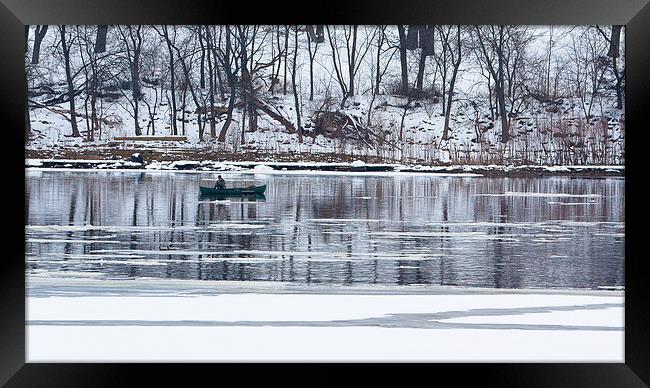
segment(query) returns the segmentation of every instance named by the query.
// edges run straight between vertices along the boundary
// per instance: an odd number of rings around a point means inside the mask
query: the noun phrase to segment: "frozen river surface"
[[[586,179],[565,177],[507,178],[413,175],[386,176],[223,174],[228,186],[267,184],[265,198],[212,198],[199,196],[199,179],[215,179],[216,174],[158,172],[78,171],[26,171],[26,273],[52,277],[77,275],[105,279],[139,278],[260,281],[347,285],[360,284],[404,285],[421,284],[501,288],[587,288],[624,286],[624,178]]]

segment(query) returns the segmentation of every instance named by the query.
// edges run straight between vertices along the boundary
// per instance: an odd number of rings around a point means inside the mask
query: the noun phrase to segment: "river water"
[[[267,184],[265,197],[202,198],[199,193],[199,179],[216,178],[216,174],[150,172],[26,170],[26,272],[47,276],[91,276],[107,279],[139,278],[298,282],[305,284],[422,284],[511,288],[588,288],[624,286],[624,179],[554,177],[510,178],[421,175],[369,176],[359,175],[286,175],[223,173],[228,186]]]

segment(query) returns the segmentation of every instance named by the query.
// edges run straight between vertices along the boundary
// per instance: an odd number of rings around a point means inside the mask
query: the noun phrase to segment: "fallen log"
[[[255,107],[259,109],[275,120],[279,122],[286,127],[288,133],[295,133],[296,129],[294,125],[288,120],[280,114],[276,112],[268,105],[264,103],[258,99],[250,93],[248,93],[248,97],[251,102],[255,105]]]

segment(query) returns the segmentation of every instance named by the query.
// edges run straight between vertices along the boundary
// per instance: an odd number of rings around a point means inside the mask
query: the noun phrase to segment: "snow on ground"
[[[394,361],[451,362],[475,361],[506,362],[623,362],[623,332],[554,331],[549,333],[520,331],[443,329],[402,329],[398,330],[372,327],[329,328],[295,327],[214,327],[136,326],[109,328],[85,326],[31,326],[27,328],[28,342],[28,362],[247,362],[325,362]],[[42,344],[35,348],[33,342]]]
[[[560,172],[598,172],[621,173],[625,172],[625,167],[611,165],[591,166],[569,165],[563,166],[541,165],[458,165],[435,166],[416,164],[380,163],[367,163],[357,160],[351,163],[311,162],[250,162],[205,160],[199,161],[186,160],[182,161],[152,161],[141,163],[117,160],[60,159],[25,159],[25,166],[32,169],[47,168],[75,167],[81,169],[87,168],[108,169],[125,169],[167,170],[182,171],[190,170],[205,171],[250,171],[268,172],[279,171],[283,172],[300,171],[325,171],[344,172],[365,167],[372,172],[394,171],[399,172],[478,172],[491,171],[510,172],[525,171],[555,173]]]
[[[257,166],[253,167],[253,171],[258,172],[262,172],[266,173],[267,172],[271,172],[275,170],[273,168],[266,165],[261,165],[261,164],[259,165],[255,165]]]
[[[286,283],[135,279],[131,280],[104,280],[87,277],[53,278],[34,274],[28,278],[27,319],[27,362],[182,361],[511,361],[519,362],[554,361],[623,362],[624,338],[623,324],[624,298],[621,291],[559,290],[514,290],[427,286],[308,286]]]
[[[364,171],[334,171],[312,170],[271,170],[257,171],[253,169],[248,170],[244,169],[232,169],[234,170],[214,171],[223,174],[233,173],[240,174],[246,173],[263,174],[288,175],[335,175],[358,176],[411,176],[424,175],[429,176],[433,175],[440,176],[475,177],[483,176],[482,174],[474,173],[452,173],[438,172],[434,173],[428,172],[387,171],[374,171],[370,172]],[[58,168],[54,169],[50,168],[34,167],[28,171],[48,171],[77,172],[97,171],[96,169],[78,168]],[[154,172],[164,172],[171,169],[163,169],[159,170],[153,169],[134,169],[122,170],[118,168],[111,170],[118,171],[141,172],[153,173]],[[176,173],[201,173],[212,172],[212,170],[208,171],[204,170],[173,170]]]
[[[527,174],[553,174],[560,173],[597,175],[602,176],[622,176],[625,172],[625,166],[547,166],[476,165],[434,166],[391,164],[373,164],[357,161],[350,163],[280,162],[268,162],[200,161],[150,162],[141,164],[127,161],[46,159],[26,159],[26,171],[48,171],[54,169],[58,171],[105,171],[156,172],[201,173],[240,173],[290,175],[337,175],[360,176],[381,176],[424,175],[478,177],[488,174],[495,174],[499,175],[516,173]],[[495,194],[498,195],[519,195],[516,193]]]

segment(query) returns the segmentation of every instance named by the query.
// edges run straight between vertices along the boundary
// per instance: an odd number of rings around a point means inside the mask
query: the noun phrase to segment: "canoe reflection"
[[[263,194],[230,194],[232,195],[224,194],[200,194],[198,198],[202,201],[211,200],[227,200],[241,202],[248,202],[252,201],[259,202],[266,202],[266,196]],[[241,201],[237,201],[238,198]]]

